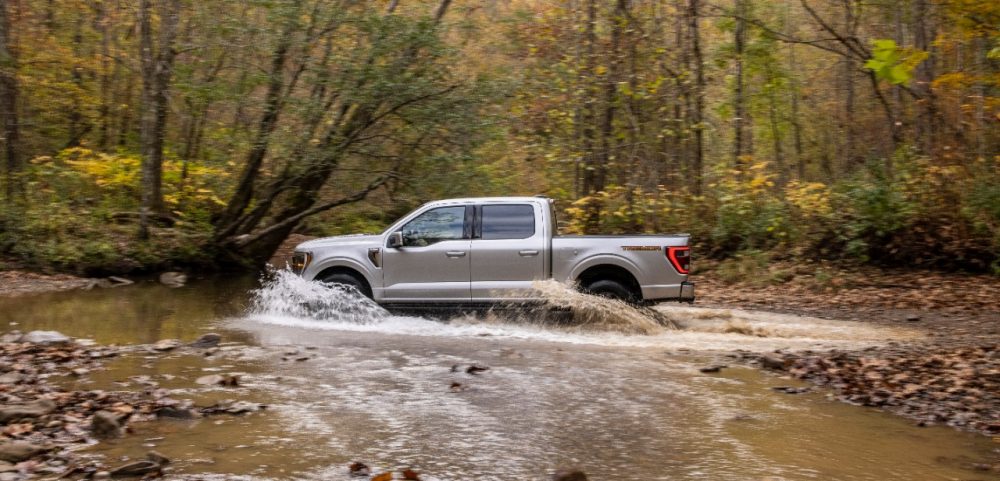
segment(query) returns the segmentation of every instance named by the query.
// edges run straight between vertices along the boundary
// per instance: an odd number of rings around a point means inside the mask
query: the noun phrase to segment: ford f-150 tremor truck
[[[552,200],[540,197],[500,197],[451,199],[427,203],[396,222],[381,234],[331,237],[308,241],[297,246],[291,264],[291,269],[306,279],[351,286],[383,306],[400,308],[482,306],[503,303],[527,303],[538,300],[540,293],[532,287],[535,281],[549,279],[575,283],[582,291],[635,303],[666,301],[694,302],[694,285],[687,281],[690,261],[689,235],[577,236],[556,235],[556,221]]]

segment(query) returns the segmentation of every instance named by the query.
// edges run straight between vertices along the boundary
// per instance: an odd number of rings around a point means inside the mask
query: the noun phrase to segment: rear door
[[[541,205],[532,203],[488,203],[476,206],[472,246],[471,277],[471,295],[473,301],[530,299],[537,296],[532,289],[533,281],[544,279],[544,267],[545,231],[542,221],[544,217]]]
[[[383,255],[384,302],[468,302],[470,298],[471,227],[473,210],[472,205],[434,207],[422,213],[405,224],[401,229],[405,245],[397,248],[385,247]]]

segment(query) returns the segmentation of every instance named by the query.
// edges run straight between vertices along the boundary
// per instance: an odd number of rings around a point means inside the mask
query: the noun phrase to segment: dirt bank
[[[9,297],[27,294],[71,290],[85,288],[93,284],[93,280],[65,274],[54,274],[50,275],[18,270],[10,270],[8,271],[0,271],[0,297]]]

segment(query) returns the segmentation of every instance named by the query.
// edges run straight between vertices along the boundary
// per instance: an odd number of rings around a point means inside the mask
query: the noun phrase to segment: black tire
[[[597,280],[583,287],[583,292],[589,294],[618,300],[629,303],[635,303],[637,300],[635,294],[624,285],[614,280]]]
[[[351,274],[347,273],[332,273],[323,277],[320,281],[325,284],[338,284],[352,287],[366,297],[370,299],[372,298],[372,293],[366,282]]]

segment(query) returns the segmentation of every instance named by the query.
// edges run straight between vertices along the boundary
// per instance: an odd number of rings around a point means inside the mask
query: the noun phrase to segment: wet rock
[[[224,400],[210,406],[199,408],[200,413],[204,415],[226,414],[235,415],[240,415],[259,411],[265,409],[266,405],[242,401]]]
[[[488,366],[470,365],[465,372],[472,375],[475,375],[490,369]]]
[[[560,469],[553,475],[552,480],[555,481],[587,481],[587,477],[583,471],[576,469]]]
[[[420,481],[420,474],[412,469],[408,468],[401,472],[404,480]]]
[[[91,431],[94,437],[101,439],[108,439],[120,437],[122,433],[122,425],[118,415],[109,411],[99,411],[93,415],[91,423]]]
[[[168,464],[172,461],[171,460],[157,451],[149,451],[146,455],[146,459],[161,466]]]
[[[20,342],[24,342],[36,344],[54,345],[55,344],[68,344],[72,339],[56,331],[31,331],[21,337]]]
[[[155,410],[155,414],[159,417],[163,418],[184,419],[192,419],[196,417],[198,413],[192,409],[186,408],[182,408],[171,406],[164,406]]]
[[[196,379],[195,383],[202,385],[220,385],[224,379],[222,375],[215,374],[211,375],[202,376]]]
[[[72,374],[77,377],[82,377],[86,375],[90,372],[88,369],[84,368],[77,368],[71,370],[71,374]]]
[[[15,371],[11,371],[4,374],[0,376],[0,384],[15,384],[22,381],[25,377],[23,375]]]
[[[921,320],[921,317],[918,315],[912,314],[905,316],[905,320],[909,322],[917,322]]]
[[[208,333],[203,335],[191,344],[191,347],[198,348],[209,348],[216,347],[221,341],[221,335],[214,333]]]
[[[349,466],[349,471],[352,476],[365,477],[369,476],[371,472],[370,468],[366,464],[359,462],[352,462]]]
[[[7,423],[13,420],[28,418],[37,418],[52,413],[56,408],[56,404],[52,401],[48,399],[40,399],[24,404],[12,405],[0,407],[0,423]]]
[[[19,342],[23,335],[22,331],[16,330],[12,330],[0,336],[0,343],[12,343]]]
[[[174,271],[160,273],[159,280],[160,283],[169,287],[182,287],[187,281],[187,275],[183,273]]]
[[[110,471],[110,477],[132,477],[143,476],[152,473],[159,473],[163,469],[161,465],[151,461],[145,460],[128,463],[118,467]]]
[[[200,377],[194,381],[198,384],[205,385],[215,385],[233,387],[239,387],[241,376],[237,374],[232,374],[222,375],[214,374]]]
[[[799,394],[809,392],[811,389],[807,387],[799,387],[781,386],[776,387],[772,387],[771,389],[777,392],[788,394]]]
[[[0,443],[0,460],[6,461],[12,463],[18,463],[47,452],[50,448],[28,442],[22,441],[12,441],[10,442]]]
[[[725,367],[726,366],[717,365],[713,365],[715,366],[710,366],[701,368],[700,367],[699,372],[704,373],[717,373],[721,371],[721,369]]]
[[[780,357],[772,355],[764,355],[759,358],[760,365],[766,369],[779,370],[786,370],[786,364],[785,360]]]
[[[157,351],[164,352],[170,351],[179,348],[184,344],[180,341],[175,339],[165,339],[156,342],[152,347],[152,349]]]
[[[466,388],[462,383],[456,382],[452,382],[450,386],[450,391],[453,392],[461,392],[465,390]]]

